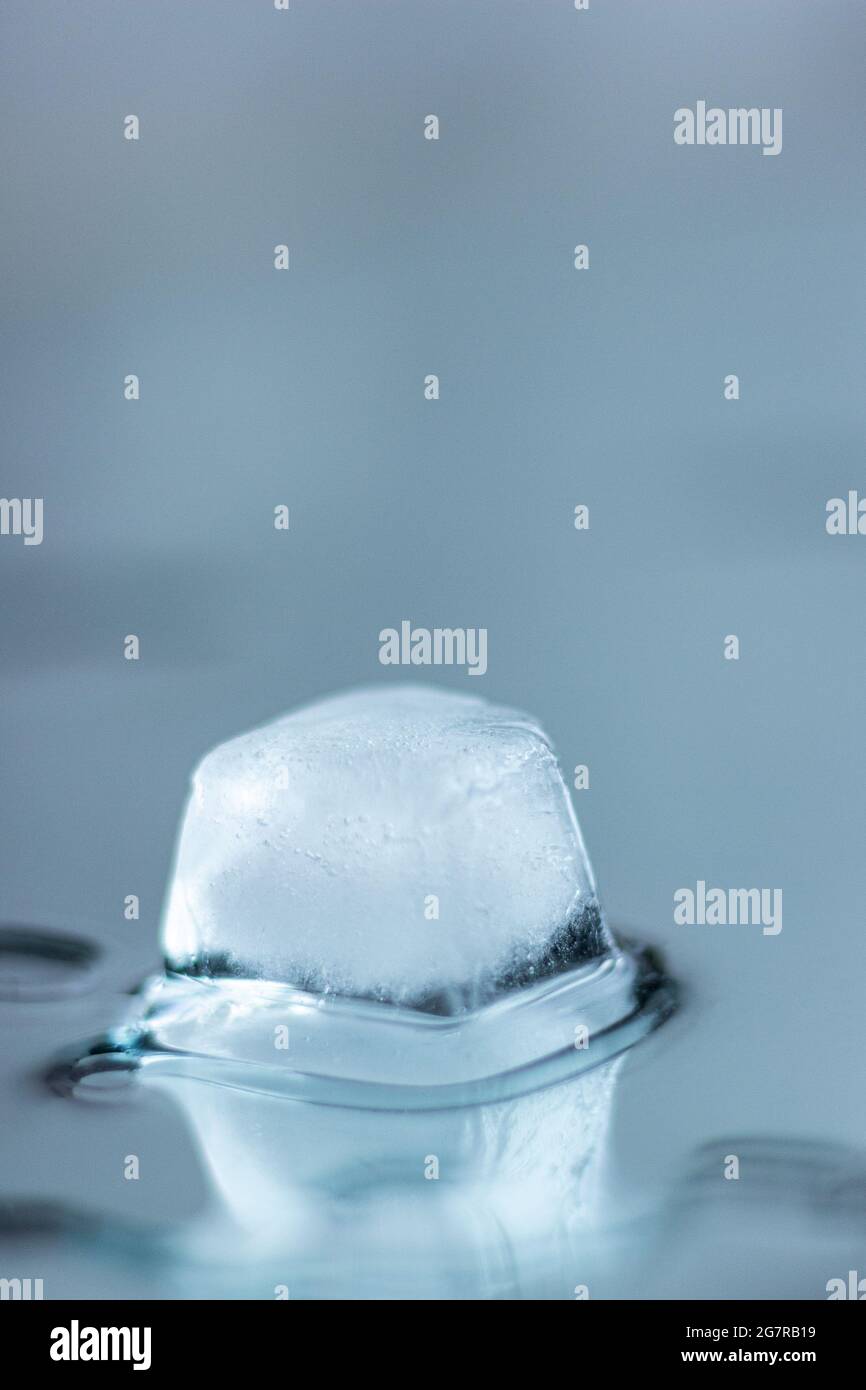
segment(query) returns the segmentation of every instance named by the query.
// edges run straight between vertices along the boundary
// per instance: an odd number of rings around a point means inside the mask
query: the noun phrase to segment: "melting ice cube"
[[[172,968],[195,974],[262,978],[322,993],[371,998],[450,1014],[488,1001],[498,994],[612,951],[575,815],[549,741],[532,717],[478,698],[407,685],[362,689],[321,701],[218,746],[198,766],[184,822],[164,928],[166,956]]]
[[[417,1285],[418,1271],[476,1267],[491,1272],[504,1251],[510,1271],[518,1248],[546,1264],[571,1230],[596,1223],[607,1133],[620,1054],[669,1015],[674,994],[649,954],[617,947],[604,924],[575,816],[548,740],[531,717],[475,698],[402,685],[356,691],[315,704],[215,748],[198,767],[183,826],[163,932],[169,971],[136,997],[134,1020],[58,1067],[57,1085],[76,1095],[110,1076],[137,1074],[178,1088],[235,1227],[247,1231],[255,1261],[265,1248],[341,1297],[340,1268],[369,1292],[389,1277],[398,1289]],[[235,1233],[218,1237],[235,1261]]]

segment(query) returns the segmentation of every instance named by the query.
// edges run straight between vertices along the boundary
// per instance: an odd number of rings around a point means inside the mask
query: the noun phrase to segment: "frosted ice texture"
[[[354,690],[316,703],[216,747],[198,766],[184,820],[163,930],[168,964],[194,973],[259,977],[315,991],[370,998],[451,1014],[488,1002],[502,993],[612,949],[571,802],[546,735],[529,716],[479,698],[448,693],[431,687],[402,685]]]

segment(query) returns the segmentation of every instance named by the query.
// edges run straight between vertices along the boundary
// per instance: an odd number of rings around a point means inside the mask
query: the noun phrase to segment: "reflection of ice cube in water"
[[[441,1241],[455,1197],[502,1235],[522,1236],[591,1211],[620,1052],[663,1017],[671,1005],[659,978],[642,960],[619,948],[604,925],[576,819],[549,743],[532,719],[478,699],[405,686],[395,691],[360,691],[322,702],[218,747],[199,766],[182,831],[163,933],[170,974],[153,996],[148,1024],[152,1049],[165,1049],[156,1073],[177,1075],[213,1170],[237,1217],[299,1243],[337,1221],[343,1236],[374,1226],[379,1244],[402,1244],[401,1223],[376,1222],[375,1211],[402,1211],[421,1247]]]
[[[165,928],[166,953],[173,966],[198,972],[263,977],[326,993],[374,998],[453,1011],[486,1002],[504,989],[600,954],[612,946],[599,912],[591,872],[569,798],[547,738],[529,717],[479,700],[416,686],[391,691],[365,690],[321,702],[218,747],[199,766],[184,824]]]
[[[351,1296],[339,1283],[351,1279],[356,1297],[382,1292],[378,1280],[396,1280],[395,1296],[405,1297],[427,1271],[435,1284],[449,1266],[480,1277],[494,1274],[497,1257],[518,1270],[540,1263],[546,1270],[564,1258],[557,1252],[597,1224],[600,1182],[619,1058],[564,1082],[514,1099],[434,1111],[360,1108],[274,1099],[242,1089],[181,1082],[179,1086],[217,1184],[235,1220],[263,1246],[290,1250],[295,1280],[316,1251],[328,1251],[330,1296]],[[566,1255],[565,1296],[574,1277]]]

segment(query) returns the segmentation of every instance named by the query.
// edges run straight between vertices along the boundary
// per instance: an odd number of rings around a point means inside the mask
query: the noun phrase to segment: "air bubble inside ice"
[[[502,993],[605,953],[614,947],[600,913],[591,871],[572,806],[549,741],[531,716],[478,699],[421,686],[362,689],[320,701],[218,746],[199,765],[183,824],[164,925],[164,944],[169,967],[194,974],[260,978],[322,993],[361,997],[449,1013],[488,1002]]]

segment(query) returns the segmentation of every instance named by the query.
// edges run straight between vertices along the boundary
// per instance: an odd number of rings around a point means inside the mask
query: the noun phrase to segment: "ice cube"
[[[534,719],[518,711],[428,686],[364,688],[318,702],[218,746],[199,764],[184,821],[164,926],[165,955],[171,968],[193,974],[261,978],[324,993],[375,999],[449,1014],[487,1002],[499,994],[612,950],[574,811],[549,741]]]

